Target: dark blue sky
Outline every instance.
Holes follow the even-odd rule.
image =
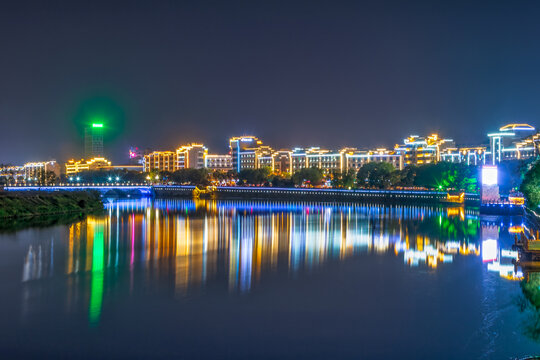
[[[465,144],[485,141],[485,134],[508,122],[526,122],[536,126],[540,115],[540,2],[536,1],[479,2],[349,1],[244,1],[90,2],[59,1],[35,2],[18,1],[0,5],[0,162],[19,163],[32,160],[65,159],[71,154],[82,156],[82,139],[78,126],[95,106],[111,115],[111,138],[105,147],[111,160],[124,163],[129,145],[167,150],[187,141],[202,141],[214,152],[225,152],[230,135],[254,134],[273,147],[320,145],[326,147],[391,147],[410,133],[422,135],[434,131]]]

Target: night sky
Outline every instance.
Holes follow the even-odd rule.
[[[204,142],[213,153],[226,153],[228,136],[254,134],[274,148],[317,145],[330,148],[352,146],[360,148],[391,147],[409,134],[422,135],[437,131],[461,144],[486,142],[486,133],[512,121],[539,125],[540,109],[540,1],[437,2],[389,1],[282,1],[190,1],[104,1],[14,1],[0,4],[0,162],[14,164],[83,155],[82,125],[95,112],[108,114],[110,137],[105,145],[107,156],[116,163],[126,163],[128,146],[165,150],[190,141]]]

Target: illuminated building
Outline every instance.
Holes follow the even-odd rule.
[[[273,150],[268,146],[263,145],[261,140],[253,136],[244,136],[240,137],[233,137],[229,139],[229,145],[231,153],[233,169],[239,172],[244,169],[256,169],[268,166],[273,169]]]
[[[231,155],[227,154],[220,155],[218,154],[207,154],[205,157],[205,167],[212,170],[221,170],[225,171],[232,170],[232,159]]]
[[[9,165],[7,166],[1,166],[0,169],[0,178],[5,181],[3,182],[6,183],[15,183],[24,181],[24,179],[25,171],[24,166],[13,166]]]
[[[66,170],[66,174],[69,175],[78,173],[82,171],[95,170],[103,169],[103,168],[111,166],[111,162],[102,157],[97,157],[89,160],[82,159],[78,161],[74,160],[70,160],[65,164]]]
[[[291,156],[292,152],[288,150],[280,150],[273,153],[273,170],[278,173],[292,173],[292,161]]]
[[[404,165],[403,155],[397,152],[384,149],[375,149],[377,150],[365,151],[344,151],[343,154],[344,170],[348,170],[350,169],[357,170],[367,163],[372,162],[386,162],[391,164],[397,169],[402,170]]]
[[[434,163],[441,161],[441,151],[449,147],[453,147],[453,140],[440,138],[437,134],[433,134],[427,137],[420,137],[416,135],[412,135],[405,139],[403,145],[396,145],[395,151],[404,155],[404,165],[420,165]]]
[[[180,169],[187,168],[191,168],[200,169],[205,167],[205,158],[208,152],[208,150],[204,145],[200,144],[192,144],[188,145],[182,146],[176,150],[176,166],[175,170]]]
[[[94,123],[85,129],[85,147],[84,156],[89,159],[102,157],[104,156],[103,141],[103,123]]]
[[[486,152],[486,147],[480,146],[475,147],[465,147],[457,148],[453,147],[445,148],[441,153],[441,161],[451,162],[456,163],[465,163],[468,165],[476,165],[485,164],[487,151]]]
[[[498,132],[488,134],[489,142],[489,150],[488,154],[490,162],[493,165],[497,164],[502,161],[509,160],[515,160],[524,159],[536,156],[537,152],[536,139],[534,132],[535,128],[527,124],[508,124],[508,125],[501,127]]]
[[[342,158],[342,153],[328,150],[317,147],[311,147],[309,148],[294,148],[291,154],[291,167],[293,172],[294,172],[303,168],[319,168],[325,172],[336,171],[343,171]]]
[[[27,163],[23,166],[24,170],[24,175],[25,179],[32,179],[41,181],[45,181],[47,172],[54,172],[55,176],[59,177],[61,172],[60,165],[54,160],[50,161],[42,162],[33,162]]]
[[[312,147],[307,149],[299,148],[295,148],[290,155],[291,169],[293,173],[299,169],[315,167],[327,172],[338,171],[343,172],[350,169],[357,170],[363,165],[369,162],[388,162],[398,169],[403,169],[403,155],[394,151],[383,149],[361,151],[354,148],[345,148],[338,151],[325,150],[318,147]]]
[[[176,158],[176,152],[170,151],[155,151],[151,153],[144,156],[144,172],[159,171],[168,171],[172,172],[176,170],[177,159]]]

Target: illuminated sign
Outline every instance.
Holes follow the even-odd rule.
[[[99,123],[93,123],[92,126],[94,128],[102,128],[103,126],[103,124]]]
[[[497,166],[488,166],[486,165],[482,167],[482,185],[498,185],[498,171]]]

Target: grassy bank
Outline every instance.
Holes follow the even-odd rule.
[[[52,193],[40,192],[8,192],[0,194],[0,218],[15,218],[28,217],[42,215],[67,214],[74,214],[86,212],[91,212],[103,210],[103,204],[99,193],[87,191],[81,192],[56,192]]]

